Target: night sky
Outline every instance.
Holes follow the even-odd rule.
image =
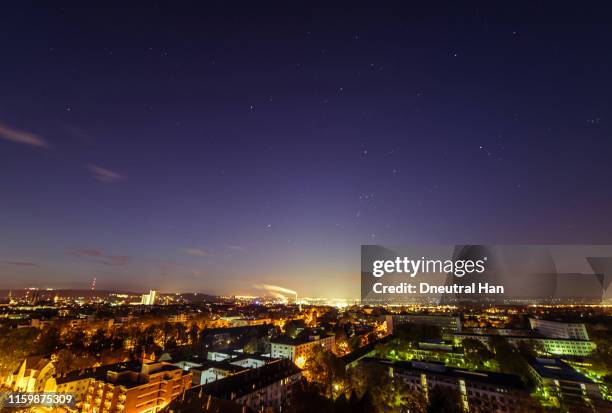
[[[297,290],[301,296],[358,297],[360,244],[465,243],[612,243],[612,26],[602,10],[550,9],[537,5],[525,10],[443,7],[429,9],[387,4],[384,9],[261,8],[247,7],[172,8],[164,3],[141,9],[33,8],[3,9],[0,18],[0,288],[38,287],[87,288],[96,277],[98,289],[197,291],[213,293],[262,293],[254,286],[266,283]]]

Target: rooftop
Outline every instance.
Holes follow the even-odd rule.
[[[301,373],[301,370],[289,360],[283,359],[268,364],[258,368],[252,369],[203,385],[194,387],[186,392],[190,398],[197,397],[199,393],[205,396],[210,395],[214,397],[231,400],[265,387],[285,378]],[[202,387],[202,392],[199,391]]]
[[[557,358],[545,358],[533,357],[528,360],[530,366],[542,377],[557,380],[563,380],[586,383],[591,383],[592,381],[587,377],[578,372],[565,362]]]
[[[189,413],[213,412],[234,413],[249,413],[253,411],[251,409],[228,400],[224,400],[210,396],[200,394],[199,397],[190,397],[194,395],[186,395],[184,398],[180,397],[176,399],[160,412]]]
[[[129,361],[127,362],[118,363],[71,372],[66,375],[56,377],[56,382],[60,384],[78,380],[93,379],[128,387],[134,387],[143,384],[147,382],[145,375],[141,375],[142,363],[138,361]],[[162,363],[151,363],[158,365],[148,374],[150,375],[165,372],[174,371],[181,368],[170,364]],[[109,375],[116,375],[115,378],[110,378]]]
[[[426,373],[428,374],[467,380],[473,382],[477,382],[514,388],[522,390],[526,387],[518,376],[511,374],[493,372],[477,370],[474,371],[447,367],[442,363],[432,362],[408,361],[404,362],[398,362],[378,361],[384,364],[388,364],[398,371],[410,371],[418,373]]]

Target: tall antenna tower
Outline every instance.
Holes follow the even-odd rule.
[[[96,282],[97,278],[94,277],[91,288],[91,291],[94,291],[95,290]]]

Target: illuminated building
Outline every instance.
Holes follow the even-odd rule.
[[[274,358],[288,359],[295,363],[299,368],[303,367],[315,347],[319,346],[328,351],[333,351],[335,346],[335,335],[322,337],[318,336],[311,336],[300,338],[279,337],[271,341],[271,357]]]
[[[439,328],[444,337],[450,337],[454,333],[461,332],[461,321],[460,316],[432,314],[395,314],[393,315],[387,315],[385,319],[386,322],[387,334],[393,334],[394,326],[409,324],[431,325]]]
[[[50,320],[48,319],[46,320],[34,318],[30,320],[30,326],[34,328],[43,329],[48,328],[53,325],[56,321],[57,320]]]
[[[173,323],[184,323],[188,321],[188,317],[187,314],[183,313],[179,313],[181,314],[170,315],[167,320],[168,322]]]
[[[408,355],[414,360],[431,361],[441,362],[447,364],[461,365],[465,363],[465,358],[462,348],[454,347],[451,343],[438,340],[430,340],[428,341],[419,342],[417,348],[411,349],[407,351]]]
[[[463,410],[472,413],[521,413],[528,410],[524,408],[529,402],[529,393],[518,376],[507,374],[479,371],[471,371],[446,367],[441,363],[435,363],[415,361],[411,362],[385,362],[377,361],[389,369],[389,375],[403,380],[412,390],[421,392],[428,399],[433,388],[440,387],[451,389],[459,394]]]
[[[248,370],[247,368],[240,367],[227,362],[218,362],[208,361],[200,366],[191,368],[190,370],[193,375],[193,384],[196,385],[207,384],[230,376]]]
[[[55,373],[54,366],[50,359],[40,356],[34,356],[32,357],[27,357],[19,366],[15,372],[7,377],[5,384],[14,391],[25,392],[38,392],[51,391],[50,389],[53,385],[52,378]]]
[[[78,329],[86,327],[86,326],[88,322],[87,318],[79,318],[75,319],[71,319],[69,322],[69,325],[71,329]]]
[[[589,340],[588,333],[584,324],[582,323],[568,323],[530,318],[529,321],[532,329],[543,336],[553,338],[573,339],[582,340]]]
[[[56,387],[52,391],[75,393],[80,413],[124,412],[129,413],[154,413],[158,411],[191,386],[192,375],[173,365],[159,362],[155,363],[126,362],[89,369],[82,372],[73,372],[55,379]]]
[[[529,366],[531,375],[538,386],[546,390],[547,394],[558,399],[567,411],[605,411],[597,409],[598,407],[611,406],[602,400],[602,396],[598,385],[588,378],[575,370],[569,365],[561,360],[556,358],[529,358]]]
[[[522,342],[529,344],[539,344],[544,351],[556,355],[562,355],[582,357],[586,357],[590,355],[597,346],[594,342],[585,340],[569,339],[554,338],[531,336],[503,336],[509,343],[516,346]],[[455,342],[458,344],[463,340],[467,338],[475,339],[480,341],[484,344],[488,344],[489,340],[493,337],[499,337],[498,335],[490,334],[480,334],[463,333],[459,334],[455,334]]]
[[[155,305],[157,292],[154,290],[150,290],[149,294],[143,294],[141,300],[141,304],[144,305]]]
[[[535,341],[542,343],[544,351],[556,355],[564,355],[582,357],[588,357],[595,350],[596,346],[595,342],[581,340],[565,339],[539,338]]]
[[[245,353],[229,352],[225,353],[221,352],[208,352],[207,356],[207,360],[199,361],[177,361],[174,365],[192,373],[192,381],[194,385],[207,384],[230,376],[234,374],[242,373],[250,369],[259,368],[270,362],[275,360],[269,358],[243,354]]]

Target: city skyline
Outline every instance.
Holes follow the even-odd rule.
[[[498,5],[466,10],[451,9],[445,17],[429,6],[391,6],[387,9],[302,9],[292,4],[266,9],[252,5],[236,11],[216,5],[187,11],[164,5],[143,9],[82,9],[7,7],[0,20],[10,35],[0,39],[5,63],[0,98],[0,289],[33,287],[88,289],[95,277],[98,290],[206,292],[212,294],[261,294],[266,284],[297,291],[300,296],[358,298],[361,244],[391,245],[461,243],[610,244],[612,195],[609,158],[612,148],[609,94],[612,57],[606,53],[612,30],[594,11],[557,8],[555,13],[534,8],[527,17]]]

